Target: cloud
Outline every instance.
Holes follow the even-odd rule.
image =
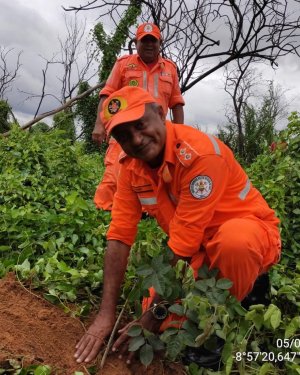
[[[37,100],[25,100],[28,95],[20,93],[23,91],[32,92],[37,94],[41,92],[42,82],[42,70],[44,66],[44,62],[40,56],[50,59],[55,52],[59,51],[58,34],[63,38],[65,31],[64,14],[74,18],[75,12],[64,12],[61,6],[78,5],[85,2],[81,0],[30,0],[0,0],[1,11],[0,16],[0,44],[14,49],[15,57],[18,51],[23,51],[21,58],[22,65],[12,91],[8,94],[8,99],[14,110],[20,117],[20,121],[33,115],[37,105]],[[228,94],[224,93],[223,71],[219,70],[196,85],[184,95],[186,103],[185,108],[185,123],[199,125],[203,131],[216,132],[217,126],[225,123],[225,107],[230,100]],[[288,89],[286,95],[289,106],[288,110],[300,110],[300,65],[298,56],[289,55],[279,60],[279,67],[275,72],[267,65],[261,64],[259,69],[263,72],[263,79],[273,79],[285,89]],[[50,67],[48,79],[48,88],[52,93],[59,92],[58,72],[56,67]],[[87,30],[91,29],[97,20],[97,11],[78,12],[79,19],[87,18]],[[45,102],[42,111],[46,111],[57,107],[57,102],[49,97]],[[219,27],[217,33],[222,38],[222,28]],[[107,21],[107,28],[111,22]]]

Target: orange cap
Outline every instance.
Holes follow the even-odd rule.
[[[136,33],[136,39],[139,40],[143,38],[143,37],[147,35],[151,35],[157,39],[160,40],[161,38],[161,34],[159,29],[155,24],[151,23],[144,23],[140,25],[139,25],[137,30]]]
[[[102,122],[108,135],[109,135],[114,127],[123,123],[134,121],[140,118],[144,115],[145,109],[145,104],[150,103],[154,103],[155,99],[146,91],[142,88],[130,86],[126,86],[119,90],[116,91],[107,98],[104,102],[102,108],[101,114],[100,114]]]

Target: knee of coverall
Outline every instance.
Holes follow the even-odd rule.
[[[270,234],[267,225],[260,219],[253,217],[232,219],[221,225],[211,240],[206,244],[206,254],[210,268],[218,268],[220,271],[219,277],[224,277],[229,279],[234,283],[230,291],[238,300],[242,300],[250,292],[257,277],[268,270],[270,266],[278,261],[278,248],[270,238]]]
[[[232,219],[223,224],[214,235],[207,243],[205,248],[201,247],[199,253],[192,259],[191,266],[195,269],[195,278],[198,270],[204,263],[207,263],[210,269],[217,268],[220,270],[219,277],[226,277],[234,282],[231,292],[238,300],[242,300],[251,290],[255,281],[260,274],[266,272],[270,267],[278,261],[280,250],[280,238],[278,229],[275,225],[266,223],[255,217],[249,217],[242,219]],[[170,314],[160,327],[160,331],[173,326],[179,328],[186,318],[177,316],[176,314]],[[150,287],[150,297],[143,299],[143,311],[149,309],[153,300],[155,293],[154,289]],[[177,324],[171,324],[175,320]]]

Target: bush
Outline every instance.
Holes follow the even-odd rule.
[[[276,212],[281,221],[281,231],[283,246],[283,263],[294,263],[299,256],[300,252],[300,198],[299,194],[300,188],[300,116],[295,112],[288,118],[289,122],[286,129],[281,131],[277,139],[270,147],[266,148],[264,153],[258,157],[248,170],[250,176],[253,184],[258,188],[270,205]]]
[[[70,141],[62,137],[62,131],[57,130],[46,133],[38,132],[27,132],[14,128],[9,138],[0,138],[0,277],[10,270],[18,270],[21,277],[30,277],[37,286],[43,285],[48,292],[50,300],[59,298],[73,300],[81,293],[82,288],[86,285],[96,287],[100,285],[102,280],[102,260],[105,238],[107,215],[96,210],[92,201],[94,191],[102,173],[103,164],[99,155],[86,155],[82,152],[80,144],[72,145]]]

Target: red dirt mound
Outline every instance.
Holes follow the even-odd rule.
[[[35,295],[26,289],[15,279],[14,275],[10,274],[0,280],[0,369],[8,368],[7,373],[11,373],[9,360],[17,360],[25,367],[31,364],[46,364],[51,366],[53,374],[62,375],[73,375],[75,371],[80,371],[86,374],[90,374],[85,367],[76,363],[73,356],[76,343],[85,330],[80,321],[65,314],[63,310],[58,307]],[[181,375],[185,373],[181,366],[173,363],[168,363],[158,360],[151,364],[147,369],[138,363],[134,363],[129,369],[124,362],[111,355],[107,359],[104,369],[97,374],[106,375],[161,375]]]

